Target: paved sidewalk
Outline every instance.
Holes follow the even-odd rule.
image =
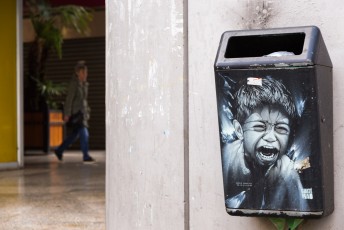
[[[0,171],[0,230],[63,230],[71,229],[76,230],[80,229],[101,230],[105,229],[105,151],[94,151],[89,154],[96,159],[96,163],[92,164],[84,164],[82,161],[82,155],[80,151],[70,151],[65,153],[64,158],[64,162],[59,162],[53,154],[25,156],[25,165],[24,169],[18,170]]]

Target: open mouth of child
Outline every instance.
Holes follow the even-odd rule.
[[[273,162],[277,159],[278,155],[279,152],[277,148],[268,146],[263,146],[258,148],[257,155],[258,159],[263,162],[269,162],[269,163]]]

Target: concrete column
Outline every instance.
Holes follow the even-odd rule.
[[[184,125],[184,109],[187,101],[184,89],[184,73],[183,0],[162,1],[158,0],[135,1],[131,0],[106,1],[106,28],[107,32],[106,59],[106,107],[107,147],[106,193],[107,229],[184,229],[184,224]]]

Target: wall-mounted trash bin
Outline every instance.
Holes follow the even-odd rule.
[[[251,216],[276,216],[308,218],[327,216],[334,210],[333,158],[332,64],[319,29],[314,26],[256,30],[230,31],[223,33],[215,62],[215,76],[217,100],[225,201],[226,210],[230,215]]]

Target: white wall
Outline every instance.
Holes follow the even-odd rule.
[[[344,222],[341,215],[344,211],[344,191],[342,178],[344,159],[341,153],[344,148],[344,143],[341,139],[344,133],[344,120],[341,115],[344,110],[344,81],[341,77],[344,71],[340,61],[344,56],[344,35],[341,31],[344,25],[343,4],[340,0],[327,1],[323,0],[292,0],[288,1],[276,0],[267,1],[257,0],[214,0],[210,1],[190,0],[186,1],[178,0],[165,1],[159,0],[136,1],[120,0],[107,2],[107,93],[107,229],[184,229],[184,221],[190,222],[190,229],[200,230],[207,229],[274,229],[272,224],[265,218],[231,217],[225,212],[222,180],[213,66],[221,34],[228,30],[315,25],[320,28],[334,67],[334,134],[335,184],[335,211],[331,216],[318,220],[309,220],[302,229],[341,229]],[[190,194],[190,213],[183,207],[184,193],[188,191],[188,186],[184,187],[184,182],[189,183]],[[189,103],[189,124],[182,119],[187,117],[184,103]],[[188,84],[183,79],[185,64],[188,71]],[[189,153],[189,168],[184,166],[184,154],[187,158]],[[183,127],[189,131],[189,140],[185,139]],[[189,87],[188,95],[182,90],[185,85]],[[183,45],[188,49],[188,53],[183,53]],[[264,6],[266,13],[259,11]],[[183,28],[189,31],[183,34]],[[183,21],[183,16],[189,19]]]

